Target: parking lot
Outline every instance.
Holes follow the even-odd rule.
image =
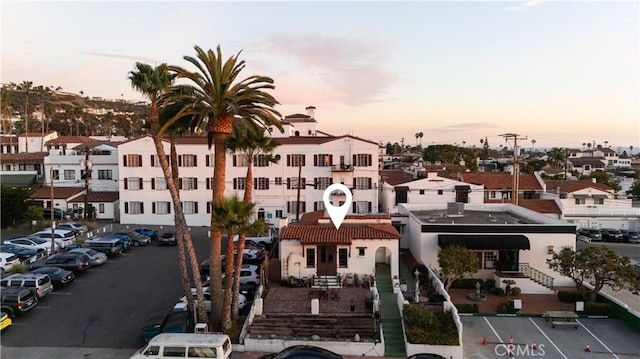
[[[508,345],[513,338],[513,357],[526,358],[572,359],[583,358],[597,359],[602,358],[637,358],[640,353],[640,334],[632,331],[626,324],[619,320],[609,319],[578,319],[578,330],[570,326],[560,326],[552,328],[551,323],[540,317],[462,317],[463,327],[464,357],[479,359],[490,358],[509,357]],[[590,352],[584,350],[588,344]],[[486,338],[486,344],[482,343]]]

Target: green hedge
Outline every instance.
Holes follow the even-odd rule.
[[[584,301],[584,299],[581,294],[577,291],[559,291],[558,294],[558,300],[564,303],[574,303],[578,301]]]
[[[497,305],[496,312],[502,314],[515,314],[516,312],[512,301],[503,301]]]
[[[618,315],[618,308],[614,305],[610,303],[587,302],[585,305],[585,309],[583,314],[590,315],[604,316],[615,317]]]
[[[478,304],[468,304],[463,303],[459,304],[454,304],[457,309],[459,313],[478,313],[479,309]]]
[[[452,282],[451,288],[470,289],[476,289],[476,283],[480,283],[481,288],[484,287],[485,283],[483,279],[457,279]]]
[[[405,326],[405,332],[408,342],[414,344],[441,345],[459,345],[458,333],[453,316],[450,312],[436,313],[425,311],[416,306],[404,305],[403,312],[403,319]]]

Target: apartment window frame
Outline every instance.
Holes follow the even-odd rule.
[[[183,201],[182,204],[184,214],[197,214],[198,212],[198,208],[197,201]]]
[[[348,255],[349,249],[347,248],[338,248],[338,267],[341,268],[348,268]]]
[[[265,177],[259,177],[255,178],[255,184],[254,189],[259,190],[269,190],[269,178]]]
[[[63,173],[65,181],[74,180],[76,179],[76,171],[72,169],[71,170],[67,169],[65,169]]]
[[[180,159],[180,164],[179,162],[180,167],[197,167],[197,155],[193,154],[184,154],[179,157]]]
[[[287,155],[287,166],[290,167],[304,167],[306,164],[306,158],[305,154],[289,154],[291,155]]]
[[[134,191],[143,190],[143,185],[142,183],[143,179],[139,177],[129,177],[125,178],[125,189],[132,191]]]
[[[305,248],[306,266],[306,268],[316,268],[316,249],[314,248]]]
[[[199,189],[198,188],[197,183],[199,178],[195,177],[183,177],[181,180],[181,190],[190,191]]]
[[[325,190],[326,189],[332,184],[332,180],[334,180],[330,177],[318,177],[314,179],[315,187],[315,189],[321,190]]]
[[[101,180],[112,180],[113,178],[112,172],[114,172],[110,169],[99,169],[98,172],[98,179]]]

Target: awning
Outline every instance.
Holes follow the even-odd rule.
[[[457,192],[471,192],[470,186],[468,185],[456,185],[455,187],[454,185],[454,190]]]
[[[451,245],[457,244],[473,250],[530,250],[530,243],[528,238],[523,235],[454,235],[442,234],[438,236],[438,245],[442,248]]]
[[[605,199],[609,198],[608,195],[602,194],[594,194],[593,193],[592,198],[599,199]]]
[[[584,199],[589,198],[592,196],[588,194],[573,194],[573,198]]]
[[[15,171],[17,174],[10,174],[6,172],[0,175],[0,184],[7,187],[31,187],[35,183],[36,175],[32,174],[20,174],[19,171]]]

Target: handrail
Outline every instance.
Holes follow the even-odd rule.
[[[553,288],[554,282],[554,278],[545,273],[530,266],[529,263],[519,263],[519,271],[529,277],[535,281],[548,288]]]

